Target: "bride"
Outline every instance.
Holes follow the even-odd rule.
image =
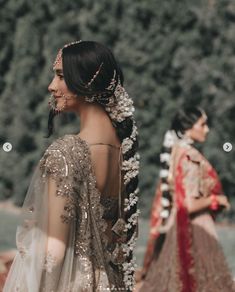
[[[99,43],[88,41],[78,41],[65,45],[58,53],[53,68],[55,75],[49,87],[51,95],[48,127],[50,136],[53,131],[53,118],[60,112],[74,112],[80,117],[80,132],[75,135],[66,135],[56,140],[48,147],[36,168],[23,205],[21,219],[16,238],[18,251],[13,263],[4,287],[4,292],[19,291],[23,292],[52,291],[60,292],[77,291],[132,291],[134,266],[132,254],[137,234],[137,193],[139,158],[137,152],[137,130],[133,116],[133,102],[123,87],[123,75],[111,51]]]

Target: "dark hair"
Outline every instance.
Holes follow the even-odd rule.
[[[204,112],[201,108],[197,107],[184,107],[177,112],[172,121],[171,128],[171,129],[175,131],[178,137],[180,138],[180,135],[183,135],[187,129],[188,130],[191,129],[196,122],[201,118]]]
[[[69,90],[78,96],[91,98],[98,95],[103,99],[101,105],[105,107],[109,100],[114,94],[115,88],[119,82],[123,85],[124,78],[120,67],[116,61],[111,51],[103,45],[92,41],[83,41],[72,45],[66,46],[62,49],[62,58],[64,79]],[[135,122],[132,116],[126,118],[120,122],[112,119],[112,107],[111,112],[107,112],[115,128],[121,143],[128,137],[132,141],[132,145],[128,151],[123,153],[123,162],[136,156],[138,145],[138,140],[136,136],[133,139],[132,134],[135,128]],[[130,195],[137,191],[138,179],[138,174],[132,175],[130,180],[125,185],[125,199],[130,200]],[[137,204],[132,204],[130,208],[125,211],[124,216],[127,223],[131,215],[136,213],[137,209]],[[127,237],[127,241],[131,239],[136,230],[137,226],[133,226],[128,230]],[[111,89],[107,88],[114,77],[114,85]],[[131,261],[132,257],[132,253],[131,251],[126,261]],[[123,174],[123,178],[130,170],[122,170]]]
[[[123,76],[122,72],[111,51],[105,46],[99,43],[91,41],[85,41],[79,43],[75,45],[68,46],[63,48],[63,53],[62,57],[64,78],[67,86],[70,90],[75,93],[79,96],[92,96],[100,93],[103,95],[111,96],[113,92],[106,89],[110,83],[115,70],[116,74],[115,78],[117,83],[118,77],[123,85]],[[99,68],[100,68],[99,74],[97,76],[88,88],[87,85]]]
[[[124,80],[122,71],[119,65],[116,61],[111,51],[105,46],[99,43],[92,41],[82,41],[62,48],[62,59],[64,79],[68,89],[79,97],[91,97],[100,93],[105,103],[113,94],[114,90],[108,90],[107,87],[110,83],[111,79],[115,77],[116,85],[119,79],[122,85]],[[52,135],[54,126],[53,120],[57,114],[54,110],[50,110],[48,121],[48,135],[45,137],[49,137]],[[88,88],[87,84],[90,82],[97,70],[100,72]],[[114,77],[114,72],[116,73]]]

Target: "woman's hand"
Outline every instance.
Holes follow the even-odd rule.
[[[218,204],[219,206],[228,210],[231,208],[229,207],[231,207],[229,202],[226,196],[224,195],[220,195],[216,197],[217,199]]]
[[[135,279],[136,283],[138,283],[142,281],[144,277],[145,274],[144,269],[138,269],[140,270],[136,270],[135,273]]]

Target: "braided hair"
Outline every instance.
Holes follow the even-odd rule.
[[[186,139],[184,134],[187,130],[191,129],[196,122],[203,116],[204,112],[201,108],[197,107],[184,107],[177,112],[174,117],[172,121],[170,130],[167,131],[164,137],[162,149],[160,156],[160,174],[161,184],[162,198],[161,203],[162,207],[160,215],[163,221],[163,225],[166,224],[167,220],[169,217],[172,206],[172,195],[170,190],[168,178],[170,165],[170,160],[171,156],[172,148],[177,141],[184,140]],[[189,143],[193,143],[190,140]]]
[[[134,262],[133,261],[133,250],[137,235],[137,219],[139,212],[137,209],[138,193],[138,180],[139,158],[137,153],[138,145],[138,134],[137,129],[133,115],[133,101],[128,95],[123,86],[123,74],[111,51],[106,47],[96,42],[90,41],[82,41],[73,43],[65,46],[62,50],[62,58],[64,79],[68,89],[79,97],[85,97],[86,102],[96,102],[103,106],[110,118],[121,143],[122,155],[122,172],[124,181],[125,191],[123,218],[125,222],[124,230],[126,239],[122,249],[125,255],[125,261],[122,266],[124,271],[124,280],[127,291],[132,291],[133,285]],[[49,135],[52,133],[54,115],[52,110],[49,115],[48,126]]]

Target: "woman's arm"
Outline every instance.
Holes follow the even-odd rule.
[[[211,207],[212,203],[212,197],[210,196],[208,197],[204,197],[196,198],[192,197],[187,199],[187,201],[186,205],[187,209],[190,214],[195,213],[201,211],[205,209],[209,209]],[[218,195],[220,196],[216,196],[216,199],[219,207],[229,209],[230,207],[230,205],[226,196],[222,195]]]
[[[190,197],[192,198],[188,198],[186,202],[186,207],[188,211],[190,214],[198,212],[209,208],[212,202],[210,197],[202,197],[198,198]]]
[[[47,247],[46,254],[53,259],[55,264],[59,263],[63,260],[65,252],[67,241],[69,230],[69,224],[62,221],[61,215],[64,213],[64,209],[66,204],[66,197],[56,195],[57,188],[55,180],[49,177],[48,184],[48,222]]]
[[[211,208],[214,199],[216,198],[217,203],[219,208],[229,208],[229,203],[226,196],[222,195],[214,196],[203,196],[200,191],[200,187],[199,187],[202,183],[202,178],[200,166],[200,157],[196,159],[192,159],[190,155],[185,154],[181,159],[179,165],[177,169],[176,176],[180,176],[179,172],[181,171],[182,178],[181,182],[184,194],[185,199],[184,200],[184,204],[190,214],[202,211]]]

